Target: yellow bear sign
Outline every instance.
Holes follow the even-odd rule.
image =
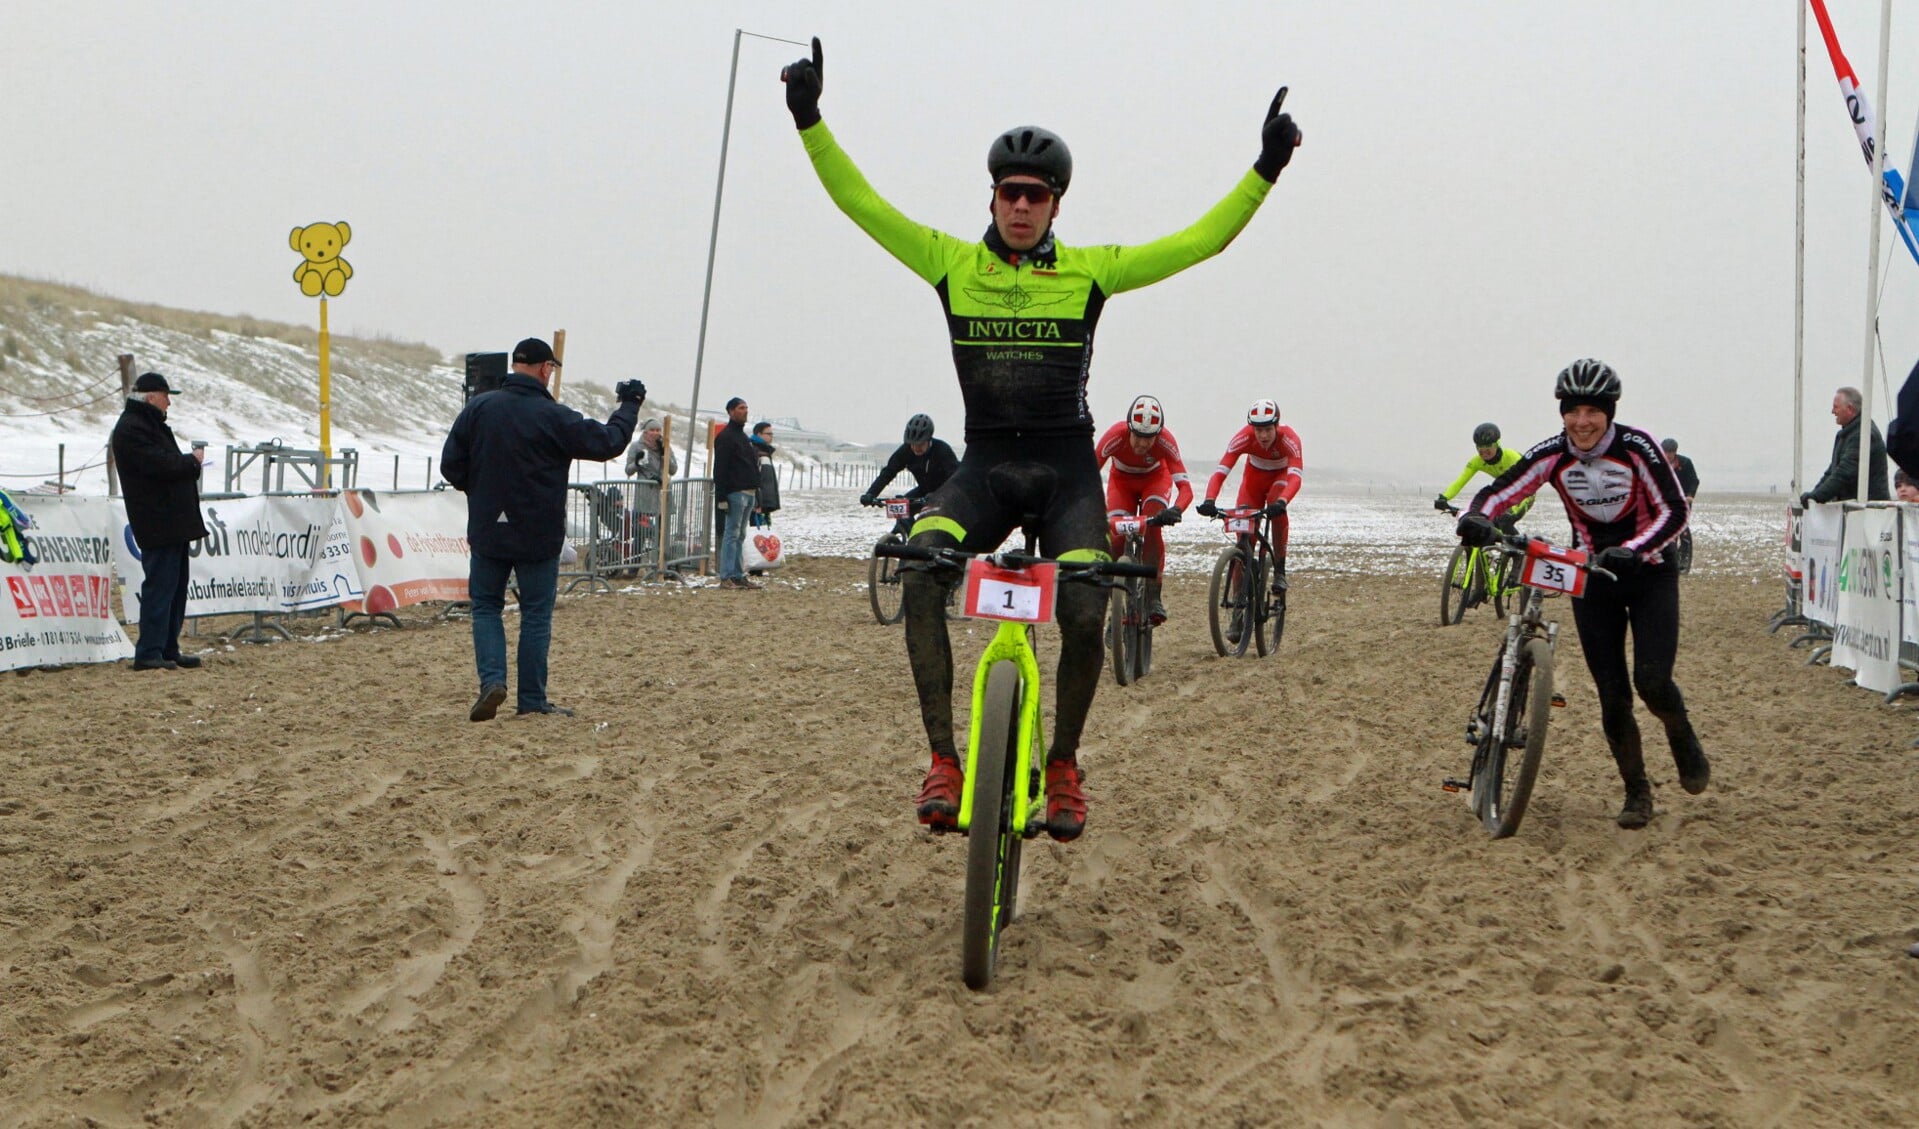
[[[292,249],[302,254],[304,261],[293,271],[293,277],[306,296],[339,296],[353,273],[351,265],[339,255],[351,236],[350,226],[343,221],[336,223],[319,222],[292,229],[290,239]]]

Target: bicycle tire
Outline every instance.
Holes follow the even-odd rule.
[[[1222,657],[1236,657],[1244,654],[1249,640],[1244,621],[1244,585],[1246,570],[1242,550],[1235,545],[1222,550],[1214,568],[1210,590],[1209,623],[1216,652]],[[1229,640],[1228,632],[1235,599],[1242,614],[1240,631],[1236,640]]]
[[[1466,584],[1470,550],[1463,544],[1454,549],[1442,576],[1441,591],[1440,626],[1456,625],[1462,620],[1465,609]]]
[[[1131,583],[1127,583],[1116,586],[1110,590],[1108,608],[1106,637],[1109,665],[1117,685],[1126,686],[1135,681],[1134,653],[1132,620],[1136,613]]]
[[[1487,792],[1482,818],[1493,839],[1510,837],[1517,832],[1526,811],[1544,751],[1550,719],[1553,676],[1553,653],[1545,639],[1526,640],[1515,668],[1503,731],[1489,738],[1498,742],[1487,765]],[[1525,721],[1523,731],[1518,720],[1523,717]]]
[[[1142,679],[1150,674],[1152,665],[1152,643],[1154,630],[1150,615],[1143,617],[1137,627],[1134,664],[1137,679]]]
[[[1503,620],[1508,616],[1509,612],[1518,610],[1518,601],[1524,593],[1517,580],[1519,573],[1518,558],[1502,554],[1497,568],[1488,570],[1493,588],[1493,601],[1496,615]]]
[[[880,625],[890,625],[900,622],[904,615],[903,593],[897,558],[879,556],[878,546],[904,543],[906,539],[896,532],[883,537],[875,546],[875,550],[869,561],[869,599],[874,616]]]
[[[964,905],[962,960],[964,982],[975,991],[989,988],[996,968],[999,934],[1011,917],[1015,892],[1005,890],[1009,877],[1016,883],[1023,830],[1010,827],[1021,688],[1018,666],[1008,659],[996,662],[989,672],[980,717],[973,720],[980,740],[973,778],[968,783],[973,797],[969,829]]]
[[[1279,583],[1280,573],[1274,568],[1269,574],[1267,585],[1267,603],[1268,609],[1263,630],[1267,645],[1267,652],[1273,654],[1278,652],[1284,634],[1288,589]]]
[[[1265,658],[1275,650],[1269,643],[1267,628],[1270,618],[1271,608],[1269,600],[1271,571],[1272,567],[1266,544],[1261,541],[1255,550],[1255,566],[1252,572],[1249,588],[1248,599],[1252,612],[1249,619],[1255,637],[1254,641],[1257,655]]]

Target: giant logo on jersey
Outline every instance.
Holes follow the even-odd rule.
[[[1604,523],[1613,522],[1623,515],[1632,496],[1634,473],[1628,464],[1612,459],[1602,458],[1587,462],[1573,461],[1560,475],[1560,481],[1568,496],[1580,510],[1592,520]]]

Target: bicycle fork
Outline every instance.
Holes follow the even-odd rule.
[[[1037,660],[1022,623],[1002,621],[979,661],[974,679],[964,781],[956,827],[963,834],[971,832],[986,687],[991,669],[1000,661],[1012,661],[1019,671],[1021,688],[1017,736],[1008,770],[1013,773],[1011,826],[1019,828],[1023,838],[1033,838],[1043,827],[1043,820],[1035,823],[1030,813],[1044,810],[1044,779],[1034,766],[1032,751],[1043,739],[1040,709],[1040,675]]]

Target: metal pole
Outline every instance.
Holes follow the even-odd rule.
[[[1795,230],[1795,313],[1793,411],[1793,448],[1791,494],[1795,504],[1802,491],[1803,459],[1804,393],[1805,266],[1806,72],[1807,47],[1806,4],[1801,0],[1793,0],[1798,12],[1797,68],[1797,164]]]
[[[711,293],[728,150],[730,142],[730,128],[742,31],[736,28],[733,44],[712,224],[709,239],[709,248],[698,337],[692,395],[689,411],[690,424],[696,422],[703,366],[704,346],[707,334]],[[689,425],[687,439],[688,474],[691,474],[693,449],[696,427]]]
[[[1873,432],[1873,393],[1879,297],[1879,258],[1883,204],[1886,103],[1889,62],[1890,16],[1891,0],[1882,0],[1878,59],[1877,112],[1875,120],[1871,183],[1872,192],[1871,253],[1869,280],[1864,375],[1862,382],[1856,498],[1861,502],[1868,500],[1873,458],[1871,439]]]
[[[318,485],[323,488],[330,486],[332,453],[330,430],[330,335],[328,327],[328,300],[323,294],[319,300],[319,329],[318,348],[319,370],[319,427],[322,456],[321,475]]]

